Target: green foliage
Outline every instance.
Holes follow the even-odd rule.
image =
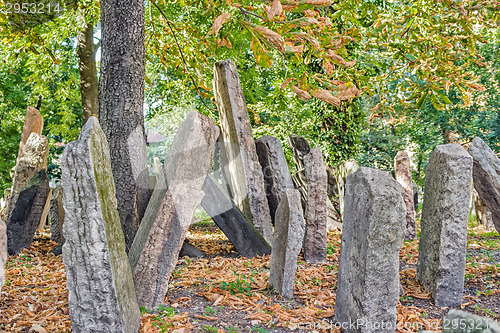
[[[233,295],[239,293],[240,293],[244,294],[248,296],[252,296],[251,289],[251,282],[254,282],[252,278],[246,279],[246,277],[239,274],[234,271],[233,273],[237,276],[236,280],[233,282],[225,282],[225,281],[220,284],[220,288],[223,290],[227,290],[231,292]]]

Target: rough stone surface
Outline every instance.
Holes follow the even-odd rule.
[[[188,242],[184,241],[181,250],[179,254],[179,258],[186,256],[193,258],[203,258],[204,256],[203,252]]]
[[[304,158],[304,164],[307,183],[307,200],[305,212],[305,218],[306,224],[304,242],[304,257],[307,262],[314,263],[320,263],[326,261],[328,207],[327,204],[328,199],[327,194],[327,174],[320,148],[312,148],[309,153]]]
[[[404,240],[406,208],[403,198],[403,189],[388,173],[370,168],[362,167],[347,177],[346,184],[345,209],[341,245],[335,312],[335,320],[342,323],[355,323],[359,321],[364,324],[345,330],[345,332],[382,333],[396,332],[397,313],[396,309],[399,298],[399,253]]]
[[[37,229],[39,231],[43,230],[46,227],[44,226],[48,226],[48,217],[50,210],[50,202],[52,195],[52,189],[49,189],[49,192],[47,197],[46,202],[42,211],[42,213]]]
[[[50,220],[51,240],[52,240],[60,244],[64,242],[64,237],[62,231],[64,220],[64,211],[62,203],[62,199],[63,195],[62,186],[59,186],[54,189],[53,188],[52,197],[50,201]]]
[[[473,191],[476,193],[473,195],[474,199],[474,209],[476,214],[477,220],[479,225],[483,226],[485,229],[489,230],[494,228],[494,226],[491,213],[487,206],[486,206],[477,193],[477,191]]]
[[[434,299],[437,306],[457,307],[462,305],[466,258],[467,226],[472,175],[472,158],[460,145],[454,144],[438,145],[431,154],[426,170],[421,223],[421,231],[417,269],[417,278]]]
[[[44,169],[37,172],[31,179],[27,186],[22,190],[10,215],[7,223],[8,245],[8,254],[13,255],[30,246],[40,221],[43,211],[50,189],[46,172]]]
[[[22,154],[23,149],[31,133],[35,133],[40,134],[42,133],[44,123],[43,122],[43,118],[39,111],[35,107],[28,106],[23,127],[19,148],[17,159],[18,162]]]
[[[140,326],[140,313],[136,298],[132,276],[125,249],[125,241],[118,213],[114,182],[111,169],[109,150],[106,139],[95,117],[90,117],[84,126],[78,140],[67,145],[61,161],[62,181],[64,194],[63,201],[65,220],[63,227],[65,242],[63,248],[63,261],[66,268],[69,309],[73,332],[106,333],[110,332],[137,333]]]
[[[5,280],[5,264],[7,260],[8,255],[7,254],[7,240],[6,225],[4,221],[0,218],[0,290],[1,290],[4,284]]]
[[[201,204],[204,209],[224,233],[231,242],[240,255],[244,257],[251,258],[260,255],[267,255],[271,254],[271,247],[253,225],[246,220],[242,213],[235,205],[211,175],[208,175],[202,189],[205,194]]]
[[[48,146],[48,141],[45,136],[35,133],[31,133],[24,147],[20,158],[15,168],[13,179],[13,184],[8,206],[8,215],[11,214],[20,193],[23,188],[27,185],[30,180],[39,170],[47,168]]]
[[[406,151],[399,151],[395,158],[395,170],[396,180],[400,183],[404,190],[404,199],[406,207],[406,232],[405,239],[410,240],[417,238],[416,227],[414,200],[412,178],[410,163],[410,159]]]
[[[214,69],[214,91],[220,117],[221,129],[228,163],[229,177],[229,184],[234,201],[241,210],[248,221],[254,225],[268,243],[272,241],[272,231],[271,217],[267,200],[262,169],[259,163],[247,108],[235,64],[230,60],[216,62]]]
[[[443,333],[500,333],[500,327],[498,322],[490,318],[480,316],[460,310],[451,309],[445,317],[443,321]]]
[[[493,224],[494,224],[497,231],[500,232],[500,160],[486,143],[478,137],[476,137],[469,147],[469,153],[473,158],[473,171],[474,187],[480,198],[488,208],[491,211]]]
[[[300,192],[294,189],[286,189],[276,212],[275,229],[273,241],[271,257],[269,282],[271,287],[275,289],[285,298],[292,298],[294,289],[294,281],[297,264],[297,257],[300,252],[305,231],[305,224],[302,210]]]
[[[208,172],[212,165],[215,143],[219,134],[219,130],[213,120],[192,110],[181,124],[177,132],[165,162],[164,170],[157,183],[129,253],[129,258],[132,268],[138,301],[141,306],[151,309],[162,303],[167,292],[169,280],[174,269],[187,231],[191,223],[193,214],[203,198],[202,186]]]
[[[264,175],[265,188],[271,216],[273,223],[275,222],[275,215],[277,208],[286,189],[289,188],[293,189],[294,186],[283,150],[280,140],[271,136],[265,136],[255,141],[258,156]]]

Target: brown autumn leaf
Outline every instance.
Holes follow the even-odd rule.
[[[294,85],[292,87],[293,92],[297,94],[296,95],[304,101],[310,100],[311,96],[308,92],[301,89]]]
[[[328,50],[327,57],[328,57],[332,60],[346,67],[350,67],[354,66],[356,62],[355,60],[351,61],[348,62],[339,55],[332,50]]]
[[[285,53],[285,42],[283,37],[277,33],[265,27],[256,25],[252,25],[252,28],[256,31],[260,33],[267,41],[268,42],[281,52]]]
[[[287,42],[285,45],[285,49],[287,53],[295,53],[302,54],[304,49],[304,45],[303,44],[299,45],[294,45],[291,43]]]
[[[273,0],[273,1],[271,4],[271,5],[268,10],[268,19],[271,20],[276,16],[277,16],[281,15],[282,11],[282,7],[281,0]]]
[[[281,85],[281,89],[284,90],[290,83],[291,82],[296,79],[292,77],[290,77],[286,79]]]
[[[331,62],[328,60],[324,60],[323,66],[325,69],[328,76],[331,76],[333,73],[333,66],[332,62]]]
[[[317,91],[313,92],[314,93],[312,95],[316,98],[321,100],[332,105],[339,106],[341,105],[341,100],[337,97],[333,96],[331,92],[329,90],[323,89],[318,89]]]
[[[449,80],[448,79],[445,83],[445,89],[447,94],[449,93],[449,89],[451,85],[451,81]]]
[[[361,95],[361,92],[356,86],[352,85],[347,89],[342,91],[338,94],[336,96],[338,99],[343,100],[349,100],[353,98],[358,97]]]
[[[219,32],[223,25],[230,16],[230,14],[228,13],[224,13],[220,15],[214,20],[214,21],[213,25],[210,30],[209,29],[208,35],[212,34],[217,35]]]

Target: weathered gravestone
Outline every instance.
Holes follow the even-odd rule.
[[[500,232],[500,160],[487,144],[481,139],[481,138],[476,137],[469,147],[469,153],[473,158],[473,171],[474,187],[480,198],[488,208],[490,210],[493,223],[497,231]]]
[[[50,203],[52,196],[52,189],[49,188],[49,192],[47,197],[46,202],[43,208],[41,216],[37,229],[39,231],[43,230],[46,227],[44,226],[48,226],[48,217],[50,210]]]
[[[404,190],[404,199],[406,207],[406,232],[405,239],[410,240],[417,238],[416,227],[415,212],[412,177],[410,163],[410,159],[406,151],[399,151],[395,158],[395,170],[396,180],[400,183]]]
[[[70,143],[66,147],[61,161],[62,183],[64,193],[63,200],[65,215],[63,230],[65,241],[63,248],[63,261],[66,268],[69,308],[73,331],[78,332],[110,332],[137,333],[140,326],[140,313],[136,298],[132,276],[125,249],[125,241],[117,209],[114,180],[111,169],[109,149],[105,136],[100,127],[97,118],[91,116],[84,126],[78,140]]]
[[[271,257],[269,282],[271,287],[275,289],[285,298],[292,298],[294,289],[294,281],[297,264],[297,258],[301,250],[305,229],[305,224],[302,210],[300,192],[294,189],[286,189],[276,212],[275,227]]]
[[[362,167],[347,177],[346,186],[345,208],[342,235],[335,312],[335,320],[347,326],[346,332],[361,332],[366,333],[395,332],[397,317],[396,307],[399,299],[399,254],[404,238],[406,224],[405,219],[406,212],[402,188],[388,173],[370,168]],[[350,327],[350,322],[356,325]]]
[[[16,163],[22,155],[23,148],[31,134],[31,133],[35,133],[40,134],[42,133],[44,123],[43,122],[43,118],[39,111],[35,107],[28,106],[23,127],[17,158]]]
[[[64,220],[64,211],[62,203],[62,199],[63,195],[62,186],[59,186],[53,189],[53,193],[52,197],[50,201],[50,220],[51,240],[60,244],[64,242],[64,237],[62,231]]]
[[[472,174],[472,158],[460,145],[454,144],[438,145],[431,154],[426,170],[421,223],[421,231],[417,269],[417,278],[434,299],[437,306],[457,307],[462,304],[466,257],[467,227]]]
[[[227,177],[233,199],[243,213],[247,220],[251,222],[262,235],[267,242],[271,244],[273,229],[272,231],[271,217],[267,200],[262,169],[259,163],[247,109],[235,64],[230,60],[216,62],[214,69],[214,91],[220,118],[222,134],[227,157],[229,176]]]
[[[489,230],[494,228],[494,226],[492,218],[492,214],[491,212],[481,199],[477,193],[478,192],[474,190],[475,193],[473,194],[474,202],[474,208],[477,219],[479,225],[483,226],[485,229]],[[473,169],[474,171],[474,166]]]
[[[8,215],[11,214],[20,193],[23,188],[27,185],[30,180],[39,170],[47,168],[48,146],[48,141],[45,136],[35,133],[31,133],[24,147],[20,158],[16,165],[14,174],[11,194],[8,206]]]
[[[307,182],[307,200],[305,212],[305,218],[306,222],[304,242],[304,258],[307,262],[314,263],[326,262],[327,248],[327,230],[328,208],[327,204],[328,200],[327,191],[327,174],[320,148],[312,148],[309,153],[304,158],[304,165]]]
[[[234,204],[226,193],[224,192],[211,175],[207,175],[202,190],[205,194],[201,204],[207,213],[224,233],[240,255],[249,258],[259,255],[266,255],[271,254],[271,248],[254,226],[247,221],[241,212]]]
[[[265,188],[271,216],[273,223],[275,222],[275,214],[278,206],[287,188],[293,189],[294,185],[289,171],[287,163],[280,140],[271,136],[264,136],[255,141],[257,153],[262,169],[264,176]]]
[[[6,225],[2,219],[0,217],[0,290],[1,290],[4,284],[5,280],[5,264],[7,260],[7,240]]]
[[[203,198],[202,186],[208,172],[212,165],[215,143],[220,131],[213,120],[192,110],[181,124],[177,132],[165,162],[164,170],[157,183],[129,253],[129,258],[132,268],[138,301],[141,306],[151,309],[162,303],[167,292],[169,279],[175,267],[187,231],[191,223],[193,214]]]
[[[21,191],[7,223],[8,245],[8,254],[13,255],[30,246],[40,221],[43,211],[50,189],[46,172],[43,168],[33,176],[26,187]]]

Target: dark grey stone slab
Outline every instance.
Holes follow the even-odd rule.
[[[64,237],[62,231],[64,220],[64,211],[62,203],[62,186],[59,186],[54,189],[53,188],[52,197],[50,201],[50,220],[51,240],[52,240],[60,244],[64,243]]]
[[[208,175],[202,189],[205,194],[201,204],[204,209],[229,239],[237,251],[244,257],[251,258],[260,255],[267,255],[271,254],[271,248],[254,226],[247,221],[239,209],[234,204],[228,196],[215,181],[211,175]]]
[[[406,212],[402,187],[386,172],[370,168],[362,167],[347,177],[346,186],[345,208],[342,235],[335,312],[335,320],[341,323],[355,323],[354,327],[347,326],[346,332],[381,333],[394,333],[396,329],[397,313],[396,309],[399,298],[399,254],[404,238],[406,222],[405,218]]]
[[[431,154],[426,170],[421,223],[421,230],[417,271],[417,278],[432,296],[437,306],[457,307],[462,304],[466,259],[467,226],[472,176],[472,157],[459,145],[451,144],[437,146]]]

